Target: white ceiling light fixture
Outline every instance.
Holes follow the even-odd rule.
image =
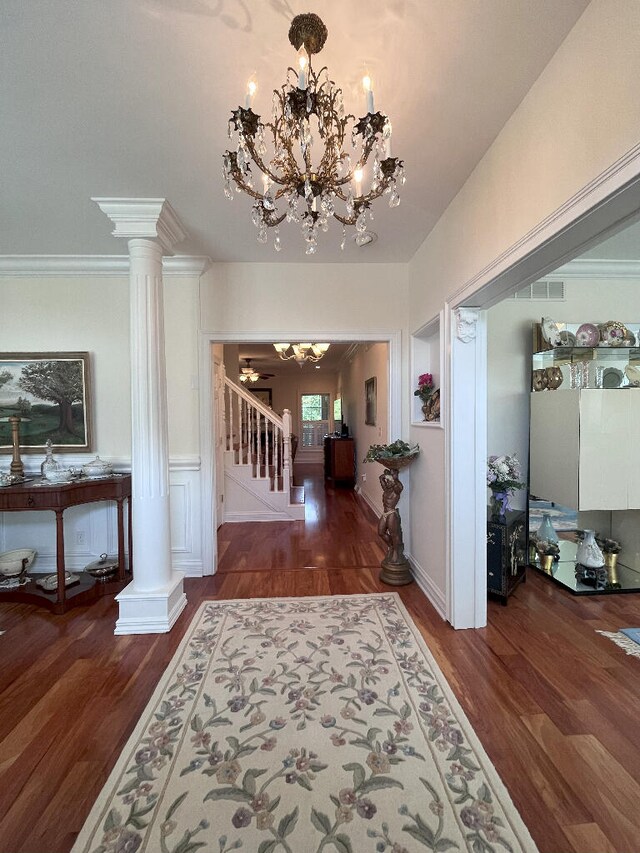
[[[261,379],[273,378],[274,374],[258,372],[251,365],[252,358],[244,358],[246,366],[242,367],[238,378],[240,382],[244,384],[249,383],[253,383]]]
[[[373,85],[368,74],[362,80],[367,112],[360,120],[345,112],[342,90],[330,79],[326,67],[315,73],[310,58],[322,50],[329,31],[318,15],[310,13],[294,16],[289,32],[289,40],[298,52],[299,70],[289,67],[286,82],[272,93],[272,121],[263,123],[251,107],[257,87],[254,79],[249,82],[244,106],[233,111],[229,124],[229,138],[237,143],[236,151],[227,150],[223,158],[226,196],[231,200],[235,192],[245,192],[254,199],[252,219],[258,230],[258,242],[267,243],[267,228],[275,227],[274,248],[280,252],[279,224],[284,220],[300,223],[308,254],[316,253],[318,230],[327,231],[330,218],[336,218],[343,226],[341,249],[346,243],[346,225],[356,225],[356,244],[366,233],[367,218],[372,218],[371,203],[383,194],[389,194],[389,207],[396,207],[400,202],[398,189],[405,181],[403,161],[391,156],[391,123],[385,114],[375,111]],[[254,187],[254,175],[260,176],[262,186]],[[373,159],[367,176],[364,169],[372,154]],[[268,160],[267,135],[272,148]]]
[[[295,359],[301,368],[307,362],[317,362],[321,360],[329,348],[330,343],[300,343],[292,344],[284,343],[274,343],[274,347],[281,360],[286,360]],[[290,347],[292,352],[287,354]]]

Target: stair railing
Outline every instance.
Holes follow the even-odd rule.
[[[241,385],[228,378],[222,367],[223,382],[219,409],[224,427],[225,449],[234,452],[233,458],[234,464],[252,464],[254,478],[270,480],[271,491],[290,493],[292,463],[291,454],[291,411],[285,408],[282,418]]]

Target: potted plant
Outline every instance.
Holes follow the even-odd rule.
[[[420,398],[422,405],[424,420],[429,421],[439,420],[440,412],[440,390],[435,388],[432,373],[423,373],[418,378],[418,386],[414,391],[414,395]]]
[[[385,466],[386,468],[399,470],[410,464],[419,454],[419,445],[410,446],[408,443],[398,439],[392,443],[384,445],[379,445],[375,444],[371,445],[363,461],[368,462],[375,461]]]

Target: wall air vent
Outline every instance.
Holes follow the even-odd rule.
[[[564,301],[565,297],[565,285],[563,281],[551,280],[539,280],[530,284],[513,294],[511,298],[520,300],[551,301]]]

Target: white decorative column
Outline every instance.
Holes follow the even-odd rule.
[[[487,452],[486,399],[486,313],[476,308],[463,307],[446,312],[449,361],[448,389],[449,410],[447,420],[448,467],[451,489],[449,494],[448,595],[448,618],[455,628],[478,628],[486,625],[487,612],[486,541],[486,456]]]
[[[167,392],[164,330],[162,256],[186,236],[175,213],[165,199],[96,199],[94,200],[115,225],[112,235],[127,238],[129,252],[132,417],[133,581],[115,598],[119,603],[119,615],[114,634],[160,633],[169,631],[186,605],[182,573],[173,571],[171,561]]]

